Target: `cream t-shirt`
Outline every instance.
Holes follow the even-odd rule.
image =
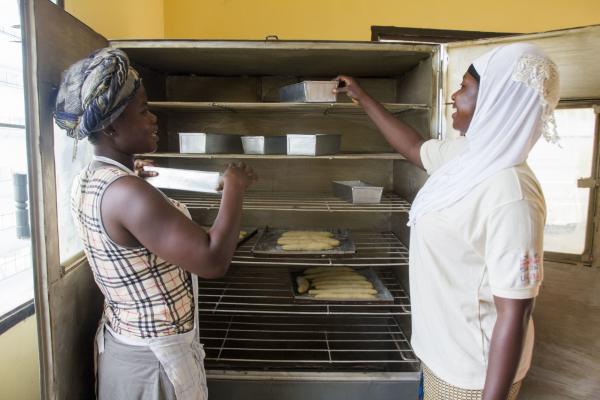
[[[411,229],[410,244],[410,291],[412,307],[412,345],[416,354],[436,376],[453,385],[467,389],[480,389],[484,388],[491,336],[496,318],[493,296],[515,299],[531,298],[537,296],[543,273],[543,234],[546,212],[544,199],[539,183],[526,163],[501,171],[477,185],[467,196],[448,208],[423,215]],[[465,145],[464,137],[445,141],[431,140],[423,143],[420,154],[425,169],[430,174],[460,153]],[[522,380],[530,366],[534,336],[533,323],[530,319],[524,347],[515,381]]]

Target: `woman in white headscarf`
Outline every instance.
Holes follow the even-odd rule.
[[[409,217],[411,229],[410,252],[410,288],[412,307],[412,345],[423,366],[424,399],[515,399],[530,365],[534,335],[531,313],[542,279],[543,233],[546,211],[541,187],[526,162],[529,153],[541,135],[552,142],[556,140],[553,111],[558,101],[559,78],[555,64],[535,46],[519,43],[496,48],[475,60],[464,75],[460,88],[453,95],[453,127],[461,132],[461,138],[425,141],[413,128],[396,119],[359,87],[354,79],[344,76],[336,78],[342,83],[336,91],[345,93],[361,105],[391,145],[412,163],[426,170],[430,177],[415,198]]]

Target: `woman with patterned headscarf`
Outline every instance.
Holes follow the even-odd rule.
[[[76,141],[88,138],[94,147],[94,161],[76,177],[72,190],[71,200],[73,216],[96,282],[105,298],[103,317],[96,336],[97,354],[97,395],[100,400],[151,399],[199,400],[208,398],[203,362],[204,352],[198,340],[197,313],[197,276],[210,279],[225,275],[237,244],[240,228],[243,193],[256,178],[252,169],[242,164],[229,166],[223,177],[223,194],[220,208],[212,229],[208,232],[192,221],[185,206],[167,197],[133,172],[135,154],[156,151],[158,137],[157,117],[149,111],[145,89],[138,74],[129,64],[128,58],[121,50],[105,48],[74,64],[64,73],[56,104],[55,121]]]
[[[525,160],[540,136],[557,141],[553,113],[559,98],[559,80],[556,65],[535,46],[519,43],[496,48],[475,60],[464,76],[459,90],[453,94],[453,127],[461,132],[461,138],[425,141],[415,130],[395,118],[373,99],[351,77],[341,76],[336,79],[345,84],[336,91],[345,93],[362,106],[392,146],[412,163],[426,170],[430,176],[415,198],[409,217],[410,235],[410,291],[412,307],[412,345],[423,366],[424,399],[515,399],[531,363],[534,335],[531,313],[542,279],[543,234],[546,214],[545,202],[540,185]]]

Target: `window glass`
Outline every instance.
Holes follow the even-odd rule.
[[[33,299],[33,284],[27,176],[27,156],[22,67],[20,21],[18,1],[4,1],[0,15],[0,317]]]
[[[56,174],[58,223],[59,235],[60,261],[62,265],[83,251],[83,246],[73,221],[71,212],[70,197],[72,182],[82,169],[86,167],[91,160],[93,154],[91,145],[87,139],[78,141],[75,160],[73,157],[75,142],[72,138],[68,137],[62,129],[55,125],[54,129],[55,137],[55,162]]]
[[[590,177],[592,170],[595,122],[596,116],[592,108],[556,109],[555,114],[560,141],[558,145],[548,143],[541,137],[529,156],[528,162],[538,178],[543,189],[547,207],[547,218],[545,230],[544,247],[545,251],[565,253],[580,254],[584,251],[586,236],[590,188],[578,188],[577,183],[578,179],[584,177]]]

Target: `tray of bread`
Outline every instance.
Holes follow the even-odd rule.
[[[390,304],[394,302],[393,296],[372,269],[368,268],[355,269],[350,267],[338,266],[330,266],[326,267],[313,267],[302,270],[290,270],[294,300],[298,303],[319,301],[334,302],[365,304]]]
[[[310,255],[333,256],[352,256],[356,251],[355,246],[352,240],[350,230],[346,229],[306,229],[302,230],[282,229],[277,229],[266,227],[260,231],[260,235],[252,250],[253,255],[268,256],[297,256]]]

